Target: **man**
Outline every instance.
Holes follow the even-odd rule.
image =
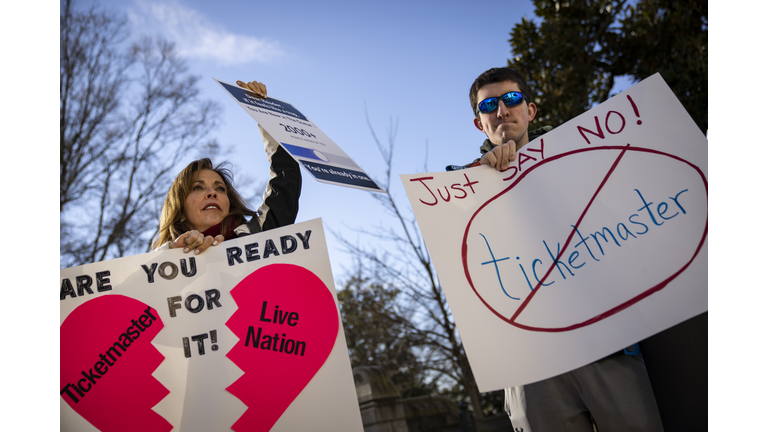
[[[505,389],[505,408],[516,431],[525,432],[591,432],[595,423],[599,431],[662,431],[663,429],[651,386],[639,348],[635,345],[598,361],[561,375],[528,385]],[[508,168],[511,161],[515,161],[517,152],[531,140],[553,128],[548,126],[529,132],[528,125],[537,113],[537,107],[531,100],[530,91],[524,77],[512,68],[492,68],[480,75],[470,88],[470,101],[475,115],[474,124],[477,129],[486,134],[487,138],[481,147],[482,157],[465,166],[448,166],[448,171],[487,164],[500,171]]]
[[[551,130],[552,126],[545,126],[529,133],[528,125],[537,113],[537,106],[530,101],[530,93],[527,83],[522,75],[510,68],[493,68],[478,76],[470,90],[470,100],[475,116],[474,125],[488,137],[480,148],[482,157],[464,166],[448,166],[447,170],[452,170],[476,166],[480,164],[488,164],[499,170],[507,169],[510,162],[515,160],[517,152],[531,140]],[[516,104],[509,106],[497,98],[510,93],[518,93],[509,96],[508,102]],[[479,103],[491,99],[481,107],[489,112],[485,113],[481,112]]]

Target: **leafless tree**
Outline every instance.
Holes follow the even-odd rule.
[[[459,387],[462,397],[468,397],[475,413],[479,416],[490,411],[483,401],[471,369],[448,304],[414,217],[405,214],[390,192],[393,155],[398,123],[391,120],[388,129],[388,141],[385,145],[380,141],[370,122],[366,111],[366,118],[370,130],[385,163],[385,181],[379,182],[387,193],[371,193],[392,219],[394,223],[386,227],[382,226],[355,230],[373,241],[365,245],[360,245],[339,234],[333,233],[350,255],[363,259],[366,268],[365,276],[376,283],[389,287],[400,293],[400,315],[407,318],[398,320],[407,325],[411,337],[419,341],[413,344],[421,347],[420,368],[431,371],[443,387]]]
[[[177,56],[173,44],[167,41],[145,37],[129,43],[125,19],[93,8],[85,12],[76,11],[70,0],[65,0],[61,8],[60,35],[60,266],[66,267],[147,251],[159,213],[159,208],[181,161],[190,154],[217,150],[217,143],[209,138],[210,131],[217,125],[220,108],[215,103],[199,98],[198,77],[188,76],[185,62]]]

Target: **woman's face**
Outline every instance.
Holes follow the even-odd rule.
[[[192,225],[195,230],[202,232],[209,228],[218,224],[229,214],[230,204],[225,184],[220,176],[215,172],[211,170],[200,170],[192,184],[191,190],[184,203],[184,216],[188,223]]]

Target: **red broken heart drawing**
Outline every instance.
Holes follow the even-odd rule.
[[[322,280],[310,271],[302,267],[288,264],[272,264],[254,271],[230,291],[239,308],[225,324],[240,340],[226,356],[245,372],[240,378],[226,389],[249,407],[231,428],[236,431],[268,431],[318,372],[329,356],[337,338],[340,325],[338,311],[332,294]]]
[[[546,159],[524,172],[511,185],[479,207],[468,222],[463,238],[461,254],[466,279],[474,292],[484,305],[499,318],[511,325],[528,331],[547,332],[563,332],[578,329],[598,322],[628,308],[664,288],[683,273],[700,253],[707,237],[708,227],[708,217],[704,222],[700,238],[691,251],[691,256],[681,257],[682,265],[659,282],[647,287],[629,299],[604,310],[585,320],[568,325],[547,327],[526,325],[516,321],[520,315],[533,300],[557,265],[553,262],[539,282],[511,316],[504,315],[487,300],[480,292],[473,281],[468,263],[468,235],[479,214],[493,202],[514,189],[526,177],[551,163],[575,154],[588,154],[592,152],[614,152],[617,158],[596,191],[591,195],[591,199],[585,206],[578,219],[572,222],[577,229],[593,203],[625,154],[632,152],[666,158],[677,164],[677,170],[693,170],[693,177],[699,177],[703,185],[703,193],[707,195],[708,185],[706,177],[700,168],[681,158],[661,151],[628,146],[599,146],[566,152]],[[574,236],[576,229],[574,229],[562,245],[561,254],[556,260],[561,259],[569,245],[575,243]]]
[[[60,395],[76,412],[101,431],[170,431],[173,427],[169,422],[151,409],[170,392],[151,375],[164,359],[163,355],[150,343],[164,326],[157,312],[140,301],[120,295],[104,295],[88,301],[70,313],[60,327]]]

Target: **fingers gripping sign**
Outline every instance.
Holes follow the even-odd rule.
[[[236,84],[243,88],[252,92],[257,96],[265,99],[267,96],[267,90],[264,84],[257,81],[252,81],[247,83],[237,80]]]
[[[205,237],[202,245],[195,250],[195,254],[201,253],[211,246],[216,246],[225,240],[225,237],[220,234],[214,237],[212,236],[207,236]]]
[[[507,140],[506,134],[502,133],[502,140],[503,144],[494,147],[492,151],[486,152],[481,159],[481,164],[488,164],[500,171],[503,171],[509,168],[509,163],[515,160],[517,154],[516,143],[512,140]]]
[[[205,251],[208,247],[217,245],[225,240],[224,236],[220,234],[214,237],[212,236],[205,236],[197,230],[193,230],[185,233],[180,236],[174,241],[171,243],[170,248],[184,248],[184,253],[188,253],[189,251],[194,249],[194,254],[197,255]]]
[[[188,253],[192,249],[203,244],[204,236],[200,232],[196,230],[192,230],[185,233],[181,235],[172,242],[170,246],[171,249],[178,248],[184,248],[184,253]]]

